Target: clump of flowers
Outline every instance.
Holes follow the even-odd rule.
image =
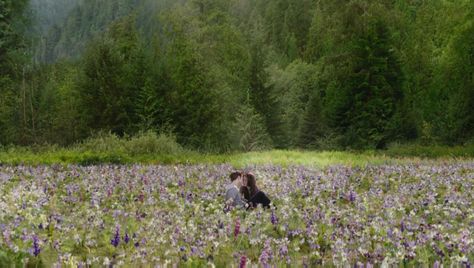
[[[262,266],[266,268],[270,267],[270,263],[272,259],[272,254],[270,242],[268,239],[265,243],[265,245],[259,258],[259,261]]]
[[[350,192],[349,190],[348,196],[348,200],[351,202],[355,202],[357,197],[357,195],[355,191],[351,190]]]
[[[271,216],[271,218],[270,218],[272,225],[276,225],[278,223],[278,219],[276,215],[272,209]]]
[[[130,238],[127,232],[124,237],[124,241],[127,245],[130,240]]]
[[[234,238],[236,238],[240,233],[240,219],[237,219],[235,223],[234,232]]]
[[[245,268],[246,266],[247,261],[247,257],[244,255],[242,255],[240,261],[239,268]]]
[[[115,229],[114,237],[111,239],[111,243],[114,247],[118,247],[118,246],[120,242],[120,227],[118,224]]]
[[[36,257],[41,253],[41,249],[39,244],[39,240],[37,235],[33,235],[32,241],[33,239],[32,251],[31,249],[32,254]]]

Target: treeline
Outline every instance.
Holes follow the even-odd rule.
[[[467,0],[451,1],[377,0],[199,0],[177,1],[125,0],[116,1],[81,0],[60,23],[40,29],[48,29],[35,47],[28,47],[21,37],[25,31],[18,24],[19,14],[25,14],[23,1],[3,0],[0,49],[1,79],[0,144],[22,144],[49,143],[68,145],[84,139],[98,132],[111,132],[120,136],[149,131],[172,131],[180,144],[190,148],[217,151],[276,148],[337,149],[385,148],[392,143],[418,142],[424,144],[463,144],[472,142],[474,135],[474,2]]]

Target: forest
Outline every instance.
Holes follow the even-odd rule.
[[[172,134],[183,147],[196,150],[218,152],[272,149],[344,150],[349,149],[383,149],[393,144],[415,143],[429,145],[463,146],[474,142],[474,0],[244,0],[30,0],[0,0],[0,144],[26,146],[41,144],[72,145],[100,133],[110,133],[121,137],[132,136],[149,131]]]
[[[473,267],[474,257],[474,0],[0,0],[0,267],[416,267]]]

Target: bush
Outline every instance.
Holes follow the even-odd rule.
[[[129,138],[127,137],[121,138],[114,134],[110,133],[100,133],[93,137],[88,139],[77,145],[77,149],[81,152],[88,152],[101,153],[109,155],[120,155],[118,156],[127,155],[131,156],[144,155],[154,155],[158,154],[175,155],[180,153],[183,151],[182,147],[178,144],[174,135],[163,133],[158,134],[152,131],[139,133],[138,135]]]
[[[183,151],[182,147],[178,144],[174,135],[162,133],[158,134],[152,131],[148,131],[137,135],[126,141],[125,146],[126,152],[130,155],[134,156],[139,155],[150,154],[171,155],[175,155],[180,153]]]
[[[110,132],[106,133],[100,131],[99,133],[87,139],[81,143],[77,144],[77,149],[81,152],[92,151],[90,152],[111,153],[126,153],[125,146],[125,139],[121,139],[116,135]]]
[[[128,158],[125,156],[118,154],[93,154],[87,153],[79,156],[77,160],[75,162],[79,164],[80,165],[86,166],[104,164],[104,163],[111,164],[124,164],[128,162]]]

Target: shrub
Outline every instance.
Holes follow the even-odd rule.
[[[140,133],[126,141],[125,146],[126,152],[130,155],[134,156],[138,155],[151,154],[158,154],[175,155],[180,153],[183,151],[182,147],[178,144],[175,135],[162,133],[158,134],[152,131]]]
[[[116,135],[110,132],[106,133],[100,132],[95,135],[78,144],[77,149],[81,152],[92,151],[90,152],[113,153],[126,153],[125,144],[125,139],[121,139]]]
[[[177,143],[175,136],[170,133],[162,133],[158,134],[152,131],[138,133],[136,136],[119,138],[116,134],[108,133],[99,133],[92,137],[77,145],[78,151],[83,153],[86,152],[100,153],[102,154],[123,156],[124,155],[134,156],[143,155],[175,155],[183,152],[183,148]]]

